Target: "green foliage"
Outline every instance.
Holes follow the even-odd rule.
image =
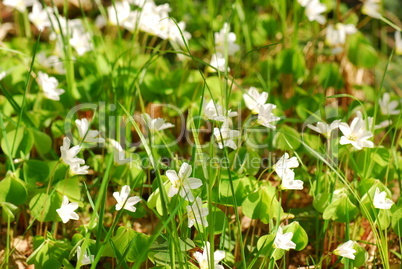
[[[267,186],[263,186],[258,189],[252,193],[248,195],[242,204],[242,207],[244,215],[252,219],[258,219],[267,224],[272,219],[278,219],[283,213],[282,209],[276,197],[275,190],[273,187]]]

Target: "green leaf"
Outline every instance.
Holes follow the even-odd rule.
[[[124,254],[127,250],[126,260],[130,262],[134,262],[141,257],[144,250],[144,246],[148,246],[149,238],[147,235],[140,233],[136,231],[131,228],[125,227],[119,227],[116,233],[116,235],[111,238],[113,245],[109,243],[106,247],[104,253],[103,251],[103,256],[110,257],[116,257],[115,251],[117,250],[120,256]]]
[[[26,201],[28,193],[27,191],[25,182],[17,178],[15,174],[8,172],[5,178],[1,181],[0,182],[0,202],[8,202],[18,206],[22,204]]]
[[[24,163],[23,168],[23,172],[25,181],[32,186],[36,186],[37,181],[38,182],[43,183],[47,182],[47,180],[49,176],[50,170],[48,164],[45,162],[37,160],[29,160]]]
[[[330,203],[331,194],[329,193],[323,192],[325,193],[319,193],[314,197],[313,204],[314,207],[318,212],[323,213],[327,207]]]
[[[284,227],[283,230],[284,233],[291,232],[293,232],[293,236],[291,240],[292,241],[296,244],[296,250],[299,251],[303,250],[307,245],[308,243],[308,236],[305,230],[300,226],[299,222],[295,221],[290,224]]]
[[[229,159],[234,171],[237,171],[238,174],[243,174],[245,173],[249,175],[254,176],[259,170],[261,166],[261,158],[258,153],[251,149],[248,149],[243,147],[235,151],[231,152],[229,155]]]
[[[213,194],[214,192],[213,198],[214,202],[228,206],[233,206],[233,197],[230,183],[233,184],[233,187],[237,203],[241,204],[249,193],[250,193],[254,190],[257,183],[255,179],[250,177],[238,178],[232,179],[232,182],[228,179],[221,177],[218,187],[213,189]]]
[[[15,217],[15,213],[18,211],[18,207],[15,205],[11,203],[5,202],[0,202],[0,207],[2,208],[3,216],[3,221],[6,222],[9,220],[10,221],[14,221]]]
[[[348,39],[348,50],[347,54],[350,61],[356,66],[366,68],[373,68],[377,64],[378,60],[378,56],[377,52],[374,47],[372,47],[369,41],[360,33],[355,33],[357,34],[351,35]]]
[[[282,215],[283,211],[282,207],[277,200],[275,195],[275,188],[268,186],[263,186],[256,191],[247,196],[242,204],[242,208],[244,215],[252,219],[260,219],[263,223],[267,224],[272,218],[276,219]]]
[[[301,78],[304,74],[306,69],[305,62],[305,58],[301,51],[290,48],[291,49],[287,49],[281,50],[276,59],[276,66],[279,71],[280,72],[284,74],[293,75],[295,79]]]
[[[72,248],[70,245],[62,241],[56,241],[51,239],[47,239],[28,257],[27,262],[29,264],[34,264],[36,268],[61,268],[61,263],[60,266],[58,261],[65,259],[68,259],[68,256]],[[57,267],[50,267],[55,266]]]
[[[56,211],[60,207],[62,203],[62,199],[61,195],[56,192],[51,195],[44,193],[40,193],[36,195],[31,199],[29,203],[29,207],[31,211],[31,215],[36,217],[37,220],[43,222],[52,221],[56,221],[60,219]]]
[[[395,211],[394,211],[392,215],[392,219],[391,224],[392,228],[399,237],[402,237],[402,208],[400,208]]]
[[[212,227],[213,229],[214,234],[221,234],[225,231],[229,224],[229,222],[226,215],[223,211],[216,207],[212,207],[212,212],[210,212],[207,218],[208,221],[209,219],[208,227],[204,227],[200,225],[195,224],[194,226],[200,233],[204,233],[206,230],[208,233],[212,232]]]
[[[300,145],[301,144],[300,139],[300,134],[294,129],[288,126],[282,126],[276,133],[274,137],[274,146],[279,149],[284,150],[293,150],[297,149]]]
[[[65,195],[73,200],[79,201],[81,199],[81,195],[80,184],[78,177],[72,177],[74,178],[70,178],[63,180],[59,181],[56,186],[56,190],[62,195]]]
[[[49,152],[51,148],[52,144],[52,141],[50,137],[45,133],[39,131],[33,130],[32,131],[33,137],[36,150],[41,154],[45,154]]]
[[[327,220],[331,219],[338,222],[344,222],[351,221],[358,215],[359,211],[359,210],[349,199],[346,195],[342,195],[342,196],[334,201],[324,210],[323,217],[326,221]]]
[[[380,230],[386,230],[389,226],[391,223],[391,213],[389,209],[379,209],[379,212],[377,216],[376,221],[375,221]]]
[[[343,78],[341,73],[340,72],[340,68],[338,64],[334,62],[330,62],[332,63],[325,63],[319,64],[316,66],[316,70],[318,73],[318,81],[323,88],[326,89],[332,87],[339,90],[339,89],[343,88],[344,84]]]
[[[32,148],[33,144],[33,137],[31,133],[21,126],[20,128],[11,131],[7,133],[6,137],[3,137],[1,141],[1,147],[6,155],[11,156],[14,158],[18,157],[22,157],[21,152],[25,155],[29,153]],[[13,148],[13,144],[14,142],[14,146]]]

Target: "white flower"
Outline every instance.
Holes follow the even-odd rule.
[[[234,139],[240,136],[240,132],[236,130],[231,130],[229,127],[229,123],[230,122],[226,121],[222,124],[221,128],[214,128],[214,135],[218,144],[219,148],[222,149],[226,146],[231,148],[233,149],[237,149],[237,146],[233,139]]]
[[[387,194],[385,191],[381,192],[380,193],[380,189],[377,187],[375,191],[375,193],[373,201],[374,207],[380,209],[389,209],[392,207],[393,203],[392,199],[386,198]]]
[[[211,252],[210,249],[210,243],[205,241],[205,245],[202,253],[200,252],[196,252],[193,254],[199,265],[200,269],[210,269],[209,264]],[[214,253],[214,263],[212,268],[217,269],[224,269],[223,265],[219,265],[219,262],[225,258],[225,252],[221,250],[216,250]]]
[[[228,68],[227,66],[225,56],[220,53],[216,53],[211,56],[210,66],[208,68],[209,71],[212,72],[216,72],[218,71],[223,72],[227,71],[228,73],[230,70],[229,66]]]
[[[285,250],[294,249],[296,248],[296,244],[293,242],[291,240],[293,236],[293,232],[290,232],[283,234],[283,230],[281,226],[279,226],[274,240],[274,247],[277,248]]]
[[[362,13],[377,19],[381,18],[382,16],[380,12],[380,6],[381,0],[366,0],[362,8]]]
[[[392,120],[385,120],[379,123],[379,124],[374,126],[374,130],[381,129],[385,128],[391,125],[392,124]]]
[[[27,6],[30,6],[34,4],[34,0],[4,0],[3,3],[5,6],[9,6],[14,8],[21,12],[22,13],[26,10]]]
[[[89,166],[87,165],[80,166],[79,164],[73,164],[71,165],[70,166],[70,167],[72,175],[82,175],[87,174],[89,173],[88,168],[89,170]]]
[[[65,70],[63,64],[63,63],[56,55],[52,55],[48,57],[46,55],[44,52],[41,52],[37,54],[36,58],[39,63],[43,66],[47,68],[51,68],[59,74],[65,74]]]
[[[114,160],[115,164],[120,165],[122,165],[130,162],[133,160],[130,158],[125,158],[125,152],[121,146],[120,143],[113,139],[109,139],[109,141],[111,144],[113,148]]]
[[[150,131],[160,131],[165,129],[174,127],[174,125],[170,123],[167,123],[165,119],[160,118],[152,119],[147,113],[143,113],[142,116]]]
[[[395,33],[395,48],[396,54],[402,55],[402,41],[401,32],[397,31]]]
[[[62,160],[67,164],[71,166],[82,164],[85,164],[85,161],[82,159],[75,156],[80,152],[81,148],[81,147],[77,145],[71,148],[70,147],[70,143],[71,143],[68,137],[64,137],[63,142],[63,146],[60,147],[61,155]]]
[[[340,245],[334,250],[334,254],[347,258],[354,260],[356,251],[353,247],[356,242],[351,240],[348,241]]]
[[[209,213],[209,211],[207,207],[203,207],[202,205],[202,201],[200,197],[197,197],[192,205],[189,205],[186,207],[188,216],[188,227],[190,228],[196,223],[201,226],[208,227],[208,223],[206,219],[206,217]]]
[[[185,47],[185,43],[188,43],[188,41],[191,37],[191,34],[185,31],[186,24],[182,21],[176,24],[170,19],[166,17],[160,21],[158,29],[160,31],[156,34],[163,39],[168,39],[173,46],[175,42],[176,43],[182,47]]]
[[[317,0],[312,0],[308,1],[304,0],[299,1],[299,3],[305,7],[305,13],[309,20],[310,21],[316,21],[321,24],[325,24],[326,20],[326,19],[321,13],[325,12],[327,9],[325,5],[319,2],[321,1]]]
[[[302,190],[304,182],[301,180],[295,180],[295,175],[294,171],[290,169],[285,169],[287,170],[283,170],[281,175],[282,183],[281,185],[283,189],[294,190]]]
[[[98,137],[100,134],[100,132],[96,130],[89,130],[89,123],[87,119],[85,118],[81,119],[74,120],[77,126],[77,127],[80,139],[81,139],[85,142],[90,143],[94,142],[97,143],[103,143],[104,141],[104,139],[100,137]]]
[[[310,1],[311,0],[297,0],[300,5],[304,7],[306,7]]]
[[[333,25],[329,25],[326,30],[326,41],[329,45],[333,46],[344,45],[346,41],[346,36],[357,32],[357,31],[356,27],[352,24],[347,24],[337,23],[334,28],[334,26]]]
[[[339,128],[343,134],[340,140],[340,144],[344,145],[347,144],[352,144],[356,149],[360,150],[365,147],[369,147],[370,148],[374,147],[374,142],[367,140],[373,136],[373,135],[370,131],[366,130],[366,124],[362,118],[360,113],[357,113],[357,117],[354,118],[350,126],[346,123],[341,122],[339,125]]]
[[[74,212],[77,208],[78,210],[78,203],[76,202],[69,203],[69,201],[68,197],[64,195],[62,200],[62,204],[60,208],[56,210],[56,211],[62,220],[63,223],[67,223],[70,219],[76,220],[80,219],[79,218],[78,214]]]
[[[60,99],[60,95],[64,93],[64,89],[58,89],[58,83],[57,79],[53,77],[49,77],[46,73],[40,72],[38,72],[38,83],[41,87],[44,93],[44,96],[49,99],[57,101],[61,100]]]
[[[204,106],[204,113],[205,115],[208,119],[217,121],[224,122],[227,120],[227,117],[233,117],[237,116],[237,112],[233,112],[230,110],[228,111],[227,116],[226,118],[226,116],[221,105],[214,103],[213,100],[211,100],[205,105]]]
[[[136,211],[136,207],[133,206],[137,204],[137,203],[141,201],[141,198],[138,196],[129,197],[130,191],[131,191],[131,190],[129,186],[127,185],[123,186],[120,192],[114,192],[112,196],[116,199],[117,203],[114,208],[118,211],[122,209],[123,208],[129,211],[134,212]]]
[[[339,128],[340,120],[334,120],[329,126],[327,123],[323,122],[319,122],[318,121],[317,126],[312,126],[314,125],[309,124],[306,126],[313,130],[323,135],[328,138],[329,138],[333,130]]]
[[[131,8],[128,2],[129,1],[123,1],[121,2],[115,2],[115,4],[108,7],[107,9],[109,21],[112,25],[118,25],[128,29],[128,30],[132,30],[135,28],[136,20],[132,15],[136,13],[132,13]]]
[[[285,174],[288,178],[289,176],[290,175],[285,173],[289,173],[292,174],[288,171],[291,169],[296,168],[299,166],[299,163],[296,157],[289,158],[289,154],[287,153],[285,153],[277,162],[273,167],[275,171],[282,180],[285,176]]]
[[[165,174],[168,178],[172,184],[169,191],[168,196],[172,197],[178,193],[182,197],[191,202],[195,200],[191,190],[199,188],[203,185],[201,180],[197,178],[190,177],[192,172],[192,168],[189,164],[184,162],[181,166],[178,175],[175,170],[167,170]]]
[[[82,30],[74,30],[72,33],[72,38],[70,38],[70,45],[76,50],[77,54],[81,56],[88,52],[92,50],[92,45],[91,36],[89,33],[85,32]]]
[[[48,14],[49,11],[51,13],[53,10],[50,8],[44,9],[42,8],[42,4],[39,2],[35,1],[33,4],[32,12],[28,15],[29,20],[34,24],[39,31],[43,31],[45,27],[51,27],[51,23]]]
[[[399,102],[395,100],[393,101],[390,100],[390,94],[386,92],[383,96],[378,102],[380,107],[381,113],[383,115],[398,115],[400,114],[400,110],[396,108],[399,106]]]
[[[264,105],[266,102],[268,98],[268,93],[264,92],[263,91],[260,95],[258,91],[255,87],[250,87],[247,93],[243,94],[243,98],[247,107],[255,114],[258,114],[260,110],[260,107]]]
[[[220,55],[224,55],[226,50],[227,50],[227,54],[232,56],[240,49],[239,45],[235,43],[236,41],[236,34],[232,32],[230,32],[230,26],[228,23],[224,23],[223,28],[218,32],[214,34],[215,40],[216,53],[217,52],[222,54]]]
[[[271,122],[274,122],[280,120],[280,118],[276,116],[272,113],[272,110],[276,108],[276,106],[272,104],[266,104],[262,106],[260,106],[257,122],[262,125],[268,128],[275,129],[276,129],[276,126],[272,125]]]
[[[5,76],[6,78],[7,73],[4,71],[2,72],[0,72],[0,82]]]
[[[88,249],[87,249],[83,256],[82,260],[81,261],[81,265],[86,265],[91,264],[94,260],[94,255],[89,255]],[[76,255],[77,253],[77,259],[79,259],[81,255],[81,248],[82,247],[78,246],[77,249]]]

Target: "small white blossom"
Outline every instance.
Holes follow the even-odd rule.
[[[329,45],[334,46],[344,45],[346,41],[346,36],[352,34],[356,33],[357,31],[356,27],[352,24],[346,24],[338,23],[334,26],[329,24],[326,30],[326,41]]]
[[[390,94],[386,92],[383,96],[378,102],[380,107],[381,113],[383,115],[399,115],[401,110],[397,109],[400,103],[396,100],[392,101],[391,100]]]
[[[64,195],[62,200],[62,204],[60,208],[56,210],[56,211],[62,220],[63,223],[67,223],[70,219],[74,220],[78,220],[79,218],[78,214],[74,212],[77,208],[78,210],[78,203],[76,202],[69,203],[69,201],[68,197]]]
[[[316,21],[321,24],[325,24],[326,20],[326,19],[321,13],[325,12],[327,9],[325,5],[319,2],[321,1],[317,0],[298,0],[299,4],[305,7],[305,13],[309,20],[310,21]]]
[[[266,102],[268,98],[268,93],[264,92],[260,94],[256,88],[254,87],[250,87],[246,94],[243,94],[243,98],[247,107],[251,110],[253,114],[258,114],[260,111],[260,107],[265,105]]]
[[[292,190],[302,190],[304,182],[301,180],[295,180],[295,174],[293,170],[289,169],[285,170],[283,170],[281,176],[282,181],[281,185],[283,189]]]
[[[380,189],[377,187],[375,191],[375,193],[373,201],[374,207],[380,209],[389,209],[392,207],[393,203],[392,199],[386,198],[387,194],[385,191],[381,192],[380,193]]]
[[[366,0],[362,8],[362,13],[374,18],[380,19],[382,17],[380,8],[381,10],[380,3],[381,5],[381,0]]]
[[[318,122],[316,125],[316,126],[309,124],[306,126],[313,130],[325,136],[325,137],[329,138],[333,130],[339,128],[340,120],[334,120],[329,126],[327,123],[323,122]]]
[[[334,251],[334,254],[347,258],[354,260],[356,251],[353,247],[356,242],[351,240],[350,240],[346,242],[337,247]]]
[[[274,169],[275,171],[281,179],[284,178],[286,173],[289,173],[289,170],[295,168],[299,167],[299,163],[296,157],[289,158],[289,154],[287,153],[285,153],[277,162],[274,166]],[[286,175],[289,176],[289,174]]]
[[[201,198],[197,197],[192,205],[189,205],[186,207],[188,216],[188,227],[190,228],[195,224],[202,225],[200,226],[208,227],[208,223],[206,219],[206,218],[209,213],[209,211],[207,207],[203,207]]]
[[[74,165],[70,165],[70,167],[72,175],[84,175],[89,173],[88,168],[89,170],[89,166],[87,165],[80,166],[79,164],[72,164]]]
[[[109,21],[111,24],[116,26],[119,25],[128,30],[132,30],[135,28],[136,20],[133,16],[134,13],[131,10],[131,8],[128,1],[124,1],[120,2],[115,2],[115,4],[108,7],[107,10]]]
[[[165,174],[168,178],[172,185],[171,186],[168,195],[170,197],[172,197],[178,193],[182,197],[191,202],[195,200],[191,190],[199,188],[203,185],[201,180],[197,178],[190,177],[192,172],[192,168],[189,164],[184,162],[181,166],[178,173],[174,170],[167,170]]]
[[[83,257],[81,261],[81,265],[86,265],[91,264],[94,260],[94,255],[89,255],[88,250],[89,249],[87,249],[83,256]],[[81,248],[79,245],[77,248],[77,253],[76,251],[77,257],[77,259],[79,259],[81,255]]]
[[[199,265],[200,269],[210,269],[209,264],[211,252],[210,247],[210,243],[205,241],[205,245],[202,252],[196,252],[193,254]],[[223,265],[219,265],[219,262],[225,258],[225,252],[221,250],[216,250],[214,253],[214,263],[212,268],[217,269],[224,269]]]
[[[129,197],[131,191],[130,186],[127,185],[123,186],[120,192],[114,192],[112,196],[116,199],[117,203],[114,208],[118,211],[122,209],[123,208],[129,211],[134,212],[136,211],[136,207],[133,206],[137,204],[137,203],[141,201],[141,198],[138,196]]]
[[[92,46],[91,36],[89,33],[85,32],[82,30],[74,30],[72,33],[72,38],[70,38],[70,44],[76,51],[79,56],[81,56],[90,51],[92,51],[93,47]]]
[[[226,146],[231,148],[233,149],[237,149],[237,146],[234,140],[235,139],[240,136],[240,132],[236,130],[233,130],[229,128],[229,123],[230,122],[226,121],[222,124],[221,128],[214,128],[214,132],[213,133],[220,149],[222,149]]]
[[[230,32],[230,26],[228,23],[224,23],[223,28],[219,31],[221,32],[214,33],[215,41],[215,46],[216,52],[220,53],[224,56],[226,49],[228,55],[232,56],[240,49],[239,45],[235,43],[236,41],[236,34],[232,32]]]
[[[272,124],[271,123],[271,122],[275,122],[281,119],[272,113],[272,110],[276,108],[276,106],[272,104],[266,104],[262,106],[260,106],[257,122],[262,125],[268,128],[275,129],[276,129],[276,126]]]
[[[0,81],[6,77],[7,73],[4,71],[2,72],[0,72]]]
[[[71,148],[70,149],[70,144],[71,144],[70,140],[68,137],[64,137],[63,141],[63,145],[60,147],[61,155],[62,160],[67,164],[71,166],[74,165],[85,164],[85,161],[82,159],[75,156],[80,152],[81,148],[81,147],[77,145]]]
[[[395,34],[395,48],[396,54],[402,55],[402,40],[401,33],[400,31],[396,31]]]
[[[39,31],[43,31],[46,27],[51,27],[51,23],[48,14],[48,12],[52,12],[51,8],[44,9],[42,8],[42,4],[39,2],[35,1],[33,4],[32,12],[28,15],[29,20],[34,24]]]
[[[58,89],[58,80],[54,77],[49,77],[46,73],[40,72],[38,72],[38,83],[41,87],[43,91],[45,97],[52,100],[59,101],[60,99],[60,95],[66,92],[62,89]]]
[[[231,70],[229,69],[231,68],[227,67],[226,60],[223,54],[219,53],[216,53],[211,56],[210,66],[208,68],[209,71],[212,72],[216,72],[218,71],[223,72],[227,71],[228,72]]]
[[[3,3],[3,5],[12,7],[16,9],[22,13],[25,11],[28,6],[32,6],[33,5],[35,1],[33,0],[4,0]]]
[[[143,113],[142,116],[150,131],[160,131],[165,129],[174,127],[174,125],[170,123],[167,123],[165,119],[159,118],[152,119],[147,113]]]
[[[224,122],[227,120],[227,117],[234,117],[237,116],[237,112],[232,112],[230,109],[227,113],[227,116],[225,114],[221,105],[215,103],[213,102],[215,101],[211,100],[205,105],[204,106],[204,113],[205,115],[208,119],[217,121]]]
[[[130,158],[125,158],[125,152],[123,148],[121,147],[120,143],[113,139],[109,139],[109,141],[112,147],[112,149],[114,156],[114,163],[118,165],[122,165],[130,162],[133,160]]]
[[[36,58],[39,63],[43,66],[47,68],[52,68],[56,72],[59,74],[65,74],[65,70],[63,64],[63,63],[60,59],[60,58],[55,55],[52,55],[48,57],[46,55],[44,52],[41,52],[37,54]]]
[[[290,232],[283,234],[283,230],[281,226],[279,226],[274,240],[274,247],[277,248],[285,250],[294,249],[296,248],[296,244],[292,241],[291,240],[293,236],[293,232]]]
[[[339,128],[343,134],[339,143],[343,145],[348,144],[352,144],[356,149],[360,150],[365,147],[369,147],[370,148],[374,147],[374,142],[367,140],[374,135],[369,131],[367,130],[365,122],[362,118],[360,113],[358,113],[357,117],[354,118],[350,126],[346,123],[341,122],[339,125]]]
[[[100,132],[96,130],[89,130],[89,126],[90,124],[86,118],[82,118],[84,119],[79,119],[75,120],[77,127],[80,139],[81,139],[85,142],[90,143],[94,142],[97,143],[102,143],[106,140],[102,139],[104,138],[98,137],[100,134]]]

